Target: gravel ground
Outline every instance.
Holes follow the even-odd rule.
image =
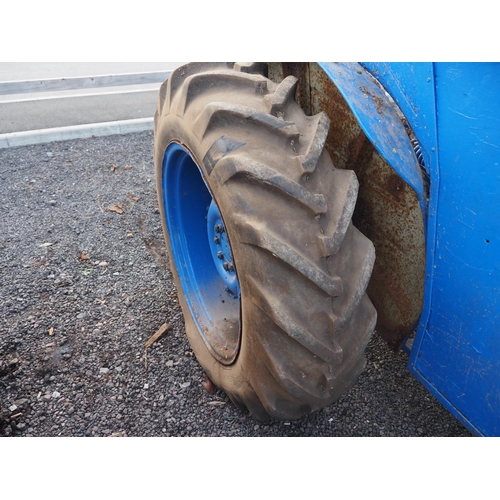
[[[395,354],[375,335],[367,347],[368,366],[353,388],[336,403],[317,413],[293,422],[257,422],[233,406],[222,390],[211,396],[202,388],[203,373],[187,342],[183,322],[165,252],[155,189],[152,155],[153,133],[147,132],[0,150],[0,248],[2,257],[0,295],[0,436],[471,436],[406,370],[407,354]],[[145,343],[165,322],[174,328],[145,351]],[[125,213],[121,214],[108,210],[117,203]]]

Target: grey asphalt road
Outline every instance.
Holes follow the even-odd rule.
[[[140,89],[134,91],[93,95],[82,95],[40,100],[25,100],[0,104],[0,133],[7,133],[93,123],[108,122],[118,120],[152,117],[156,108],[158,88],[154,88],[147,91]]]
[[[0,63],[0,85],[4,82],[16,82],[18,92],[2,93],[0,87],[0,134],[4,134],[61,127],[152,117],[157,106],[157,93],[163,79],[154,78],[154,73],[171,71],[182,63],[168,63]],[[26,83],[31,81],[44,82],[63,79],[62,88],[55,91],[48,90],[33,92],[25,92]],[[108,81],[92,88],[70,88],[76,78],[108,76]],[[144,83],[131,85],[111,85],[114,76],[130,74],[144,74]],[[45,88],[42,83],[39,88]]]

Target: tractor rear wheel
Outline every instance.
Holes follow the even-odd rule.
[[[324,147],[330,121],[324,112],[308,118],[294,100],[297,80],[290,75],[278,85],[246,66],[218,64],[189,64],[176,69],[161,88],[155,122],[155,162],[158,193],[166,243],[184,317],[187,335],[196,357],[212,381],[224,390],[238,407],[248,409],[255,419],[294,419],[331,404],[351,386],[365,365],[364,349],[375,327],[376,312],[365,292],[375,258],[373,244],[350,223],[359,187],[353,171],[335,169]]]

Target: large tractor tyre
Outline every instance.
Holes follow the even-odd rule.
[[[255,419],[295,419],[331,404],[351,386],[365,365],[364,350],[376,324],[376,311],[365,293],[374,261],[374,245],[350,223],[359,185],[353,171],[335,169],[324,147],[330,119],[323,113],[308,118],[294,100],[297,80],[290,75],[278,85],[243,65],[189,64],[176,69],[161,88],[155,122],[155,163],[159,200],[167,248],[185,322],[188,339],[199,362],[215,385],[223,389],[238,408],[247,408]]]

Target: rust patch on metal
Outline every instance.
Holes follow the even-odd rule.
[[[393,197],[393,198],[399,202],[404,202],[406,183],[398,175],[394,173],[387,176],[386,182],[386,186],[387,190]]]

